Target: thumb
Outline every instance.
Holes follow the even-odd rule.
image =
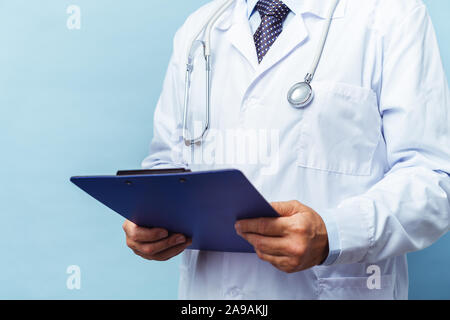
[[[277,202],[272,202],[271,205],[278,214],[283,217],[288,217],[300,212],[305,206],[298,201],[293,200],[295,201]]]

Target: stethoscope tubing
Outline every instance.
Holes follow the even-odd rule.
[[[185,81],[184,108],[183,117],[183,139],[187,147],[202,143],[210,127],[211,95],[211,37],[212,29],[217,21],[231,5],[236,0],[225,0],[208,18],[207,22],[195,35],[191,43],[187,58]],[[203,53],[205,61],[206,85],[205,107],[206,119],[201,134],[193,139],[187,138],[189,129],[187,125],[188,119],[188,110],[190,94],[190,90],[191,74],[193,69],[194,53],[196,48],[195,44],[199,42],[203,47]],[[311,84],[323,53],[328,35],[331,25],[333,16],[339,2],[339,0],[335,0],[329,10],[326,21],[317,50],[317,52],[310,68],[304,79],[304,82],[295,83],[288,92],[288,100],[291,105],[296,108],[303,108],[309,105],[314,97],[314,93]],[[296,94],[295,89],[307,89],[300,92],[306,92],[303,97],[295,98]],[[205,40],[201,41],[197,40],[203,31],[205,31]]]

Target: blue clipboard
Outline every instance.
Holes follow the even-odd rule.
[[[94,198],[127,219],[143,227],[161,227],[173,232],[181,233],[192,238],[193,242],[189,249],[229,252],[254,252],[253,247],[247,242],[236,234],[234,227],[235,222],[240,219],[264,217],[278,217],[277,213],[246,178],[243,173],[237,170],[222,170],[218,171],[169,173],[106,176],[72,177],[71,181]]]

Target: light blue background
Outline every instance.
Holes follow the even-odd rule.
[[[147,262],[133,255],[125,245],[121,218],[87,196],[68,182],[71,175],[114,173],[117,168],[138,168],[147,151],[152,134],[152,117],[170,54],[173,34],[188,15],[207,0],[174,0],[170,1],[138,0],[38,0],[0,0],[0,291],[0,298],[117,299],[176,299],[179,258],[167,263]],[[410,298],[450,298],[450,234],[430,248],[410,255]],[[447,75],[450,75],[450,58],[449,23],[450,0],[428,0],[428,4],[438,35]],[[66,268],[70,265],[80,265],[82,275],[81,291],[66,289]],[[82,14],[81,30],[68,31],[66,9],[71,4],[80,5]]]

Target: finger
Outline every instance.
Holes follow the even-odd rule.
[[[181,253],[188,247],[192,244],[192,240],[188,239],[186,243],[179,245],[176,246],[161,252],[157,254],[153,257],[154,260],[161,261],[165,261],[170,259],[180,254]]]
[[[188,239],[186,243],[178,245],[175,246],[166,250],[160,252],[154,255],[143,254],[143,253],[133,249],[133,252],[137,255],[147,260],[165,261],[180,254],[182,252],[188,247],[192,244],[192,240]]]
[[[266,254],[277,256],[288,256],[286,249],[287,246],[286,239],[279,237],[267,237],[256,234],[246,233],[241,235],[244,239],[248,241],[255,249],[255,251],[259,251]]]
[[[281,218],[257,218],[255,219],[247,219],[238,221],[235,225],[235,228],[238,233],[252,233],[269,236],[280,236],[284,235],[287,227],[286,222]]]
[[[175,234],[171,236],[162,240],[156,242],[148,243],[132,242],[129,246],[133,249],[137,251],[146,256],[153,256],[163,251],[176,246],[182,244],[186,243],[186,237],[181,234]]]
[[[148,260],[153,260],[149,257],[151,256],[146,256],[141,253],[138,251],[134,249],[131,250],[135,253],[134,254]]]
[[[258,251],[256,251],[257,254],[260,259],[267,262],[271,263],[274,267],[285,272],[291,271],[290,270],[290,262],[288,257],[280,256],[275,256]]]
[[[271,204],[274,209],[280,216],[284,217],[291,216],[297,213],[305,207],[303,204],[298,201],[288,201],[286,202],[272,202]]]
[[[123,228],[128,238],[136,242],[153,242],[167,238],[168,234],[167,230],[160,228],[149,228],[141,227],[137,225],[130,221],[124,223]]]

